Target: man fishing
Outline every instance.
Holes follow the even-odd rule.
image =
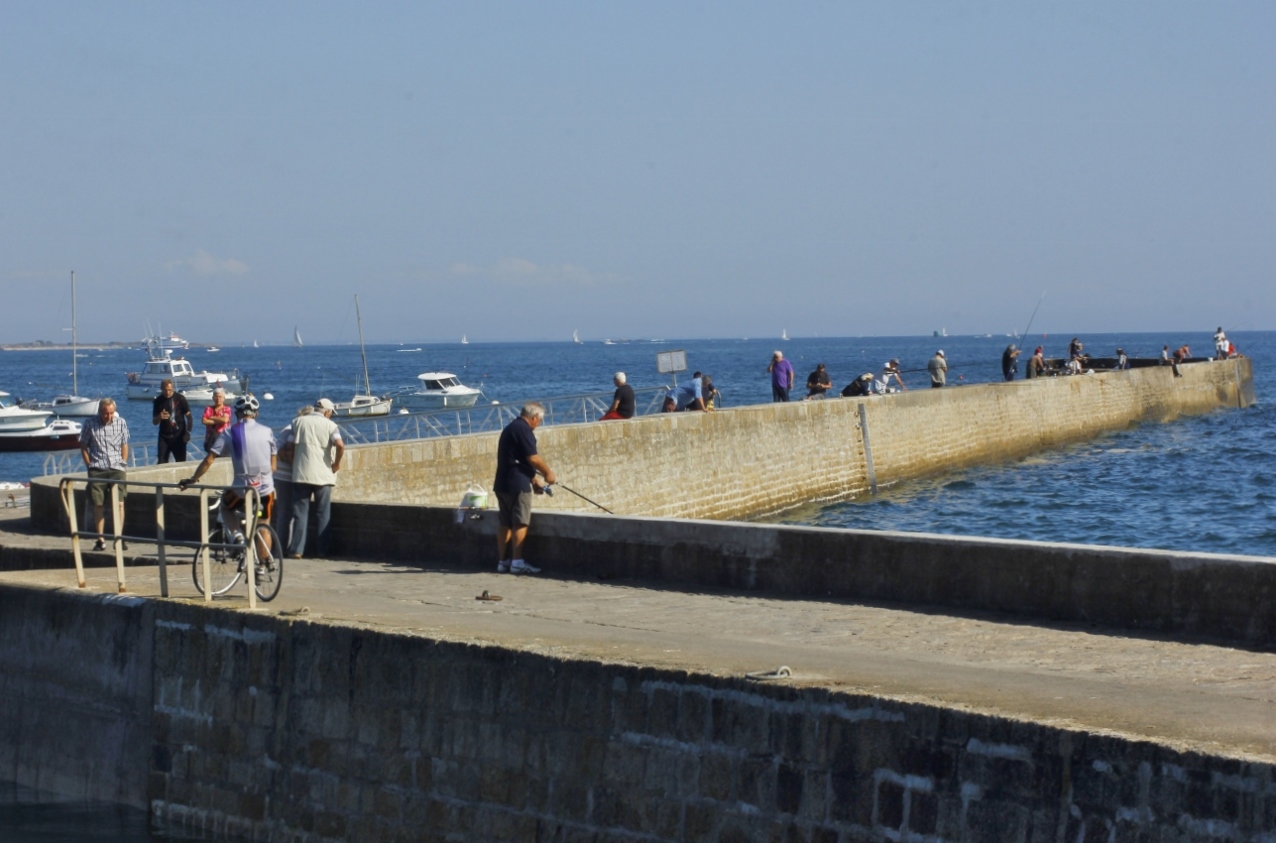
[[[499,509],[499,522],[497,532],[498,556],[497,573],[537,574],[542,570],[527,563],[523,558],[523,547],[530,524],[532,494],[542,493],[546,486],[557,482],[554,472],[538,453],[534,431],[543,423],[544,409],[539,403],[529,402],[522,407],[519,417],[510,422],[501,433],[498,443],[496,475],[493,486]]]

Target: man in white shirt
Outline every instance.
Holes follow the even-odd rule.
[[[328,398],[321,398],[315,405],[316,412],[296,417],[292,424],[294,442],[291,447],[292,475],[292,535],[288,550],[289,556],[295,559],[302,558],[306,544],[311,498],[316,504],[316,550],[319,557],[326,557],[331,547],[330,524],[331,496],[344,452],[344,446],[338,425],[330,419],[336,407]]]

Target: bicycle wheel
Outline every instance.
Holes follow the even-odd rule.
[[[281,586],[283,574],[283,548],[277,532],[268,523],[257,526],[257,539],[253,544],[258,563],[255,571],[256,581],[256,591],[258,598],[264,602],[269,602],[277,595]],[[265,550],[267,544],[270,550]]]
[[[208,548],[209,558],[209,575],[212,594],[221,595],[230,590],[238,581],[243,572],[242,566],[243,548],[231,549],[212,546]],[[202,549],[196,549],[192,566],[192,575],[195,587],[201,595],[205,594]],[[227,540],[224,528],[219,525],[211,529],[208,541],[210,545],[224,544]]]

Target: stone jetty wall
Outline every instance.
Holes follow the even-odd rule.
[[[1246,407],[1254,402],[1251,360],[1238,358],[1226,361],[1204,361],[1182,366],[1183,377],[1174,378],[1169,367],[1152,367],[1079,376],[934,389],[917,389],[891,396],[747,406],[710,413],[663,414],[619,422],[543,426],[538,432],[539,448],[563,482],[619,514],[722,519],[751,518],[817,500],[844,499],[887,486],[964,467],[1010,460],[1147,421],[1160,422],[1221,409]],[[350,447],[339,478],[334,500],[455,506],[472,482],[490,489],[498,434],[490,433]],[[59,529],[66,522],[50,479],[32,484],[32,520],[40,529]],[[538,509],[592,512],[593,506],[568,493],[538,501]],[[169,465],[131,471],[132,478],[175,481],[187,471]],[[134,494],[129,502],[132,523],[153,523],[153,503]],[[206,483],[227,483],[228,469],[219,461]]]
[[[1276,823],[1276,772],[1272,765],[973,713],[812,687],[770,685],[734,678],[612,664],[162,601],[125,600],[5,585],[0,587],[1,776],[79,796],[121,799],[197,829],[295,843],[462,840],[794,840],[815,841],[946,840],[1261,840]]]

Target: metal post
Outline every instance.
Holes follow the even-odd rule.
[[[79,588],[86,588],[86,582],[82,557],[81,541],[79,534],[77,514],[75,510],[74,481],[68,478],[62,480],[60,485],[65,509],[67,513],[72,537],[72,545],[73,555],[76,567],[77,579]]]
[[[208,542],[209,538],[209,525],[207,499],[207,489],[201,488],[199,493],[200,526],[201,546],[200,551],[203,571],[204,593],[204,600],[207,605],[212,603],[212,587],[210,579],[211,574]]]
[[[113,542],[113,548],[116,560],[118,585],[118,593],[127,593],[125,576],[122,540],[122,515],[120,511],[119,487],[116,481],[110,481],[110,496]]]
[[[256,529],[258,508],[260,504],[260,496],[256,488],[245,488],[244,496],[246,544],[244,562],[247,575],[249,603],[249,610],[257,610],[256,585],[257,540]]]
[[[159,574],[161,597],[169,597],[166,564],[165,529],[165,516],[163,486],[157,485],[155,503],[156,536],[158,551]]]

